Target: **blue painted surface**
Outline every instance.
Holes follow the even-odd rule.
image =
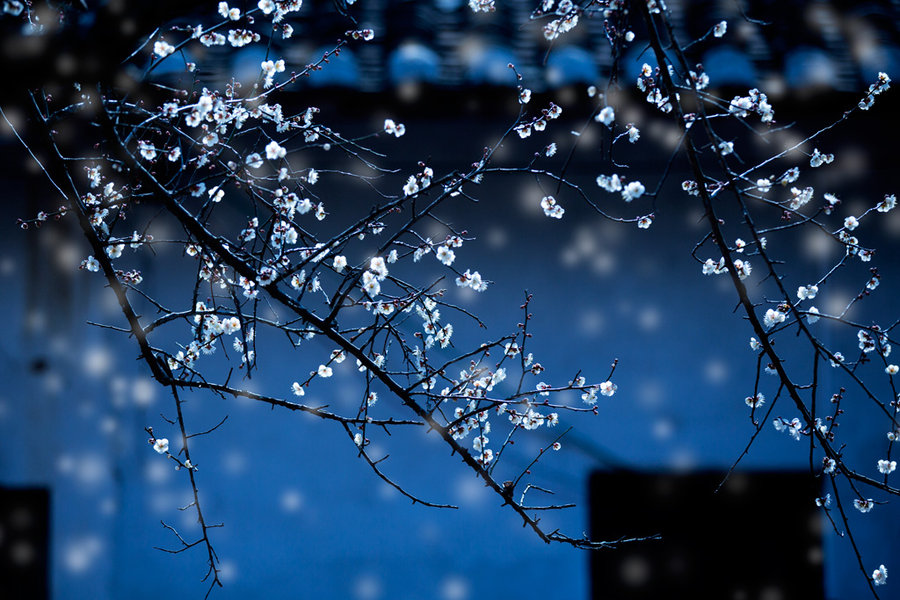
[[[388,62],[390,79],[394,85],[408,81],[419,81],[435,83],[439,80],[440,72],[440,57],[432,49],[420,44],[410,43],[402,46],[393,52]]]
[[[552,49],[548,56],[545,75],[550,86],[555,88],[575,84],[581,84],[588,85],[593,84],[599,80],[599,72],[595,60],[587,50],[574,46],[564,46],[560,48]]]
[[[341,86],[352,88],[358,88],[360,81],[360,72],[358,60],[353,50],[342,48],[340,54],[329,56],[327,68],[312,73],[309,79],[309,85],[314,87]],[[334,45],[319,47],[311,53],[309,58],[310,62],[317,62],[325,53],[334,51]]]
[[[758,79],[756,71],[752,62],[746,54],[732,47],[726,46],[719,46],[709,50],[704,54],[702,63],[705,71],[714,85],[720,85],[743,86],[749,89],[757,85]]]
[[[507,65],[516,63],[516,57],[512,49],[497,45],[488,44],[483,47],[476,47],[467,50],[464,59],[466,70],[467,83],[475,85],[515,85],[517,81],[513,70]]]
[[[811,87],[818,88],[837,88],[836,70],[832,60],[823,50],[810,47],[801,47],[789,52],[785,58],[784,76],[789,86],[798,90]]]
[[[560,382],[570,379],[578,368],[604,379],[613,358],[619,358],[616,397],[601,399],[598,417],[562,417],[577,428],[562,452],[541,463],[536,479],[580,507],[545,519],[576,535],[587,528],[585,488],[589,470],[615,465],[651,469],[728,468],[752,433],[743,399],[753,381],[755,362],[747,344],[750,329],[732,313],[734,294],[726,280],[704,277],[688,255],[700,233],[698,208],[682,195],[667,196],[656,208],[657,220],[650,231],[599,220],[573,199],[561,199],[568,213],[561,222],[544,218],[538,207],[541,192],[531,185],[498,179],[480,189],[481,204],[463,203],[447,216],[479,239],[461,248],[458,259],[495,282],[486,294],[473,296],[448,285],[448,300],[465,301],[487,322],[490,338],[514,329],[524,289],[535,291],[535,355]],[[197,431],[230,417],[217,433],[195,441],[202,500],[208,519],[225,525],[213,533],[227,585],[214,598],[474,598],[478,597],[587,598],[589,573],[584,553],[539,542],[433,437],[416,432],[372,439],[392,457],[384,464],[389,473],[424,498],[461,504],[458,512],[417,507],[379,481],[361,461],[340,429],[316,419],[198,393],[187,395],[186,417]],[[192,514],[177,509],[191,502],[184,477],[146,444],[145,425],[174,440],[177,436],[159,415],[173,413],[172,400],[149,381],[132,344],[120,334],[87,326],[86,319],[121,324],[116,306],[95,276],[76,270],[85,246],[52,224],[33,239],[5,224],[0,261],[5,313],[16,316],[11,332],[0,340],[0,374],[7,383],[0,395],[0,436],[9,450],[0,454],[0,475],[4,483],[51,485],[53,492],[53,591],[56,599],[198,597],[204,592],[202,551],[171,557],[152,546],[178,547],[159,520],[169,522],[189,538],[197,532]],[[280,341],[262,340],[258,380],[281,392],[332,348],[312,343],[298,355],[286,353]],[[888,504],[855,521],[857,539],[881,562],[898,555],[897,508]],[[797,443],[767,427],[744,464],[754,469],[803,469],[808,458]],[[827,534],[826,572],[829,598],[859,598],[862,583],[845,542]],[[841,426],[851,459],[868,465],[884,443],[869,434],[872,414],[857,397],[849,399],[860,411]],[[314,386],[305,400],[346,408],[359,400],[358,379],[347,360],[327,388]],[[867,231],[883,250],[876,262],[888,282],[899,276],[896,212]],[[140,258],[148,294],[177,299],[176,284],[192,274],[163,267],[165,252],[159,262]],[[796,285],[819,271],[827,256],[786,244],[783,255],[800,257],[789,275]],[[870,298],[878,319],[889,317],[896,306],[886,286]],[[516,445],[510,455],[521,466],[550,432],[538,431],[534,442]],[[40,274],[29,306],[23,280],[33,258]],[[40,376],[28,373],[28,363],[35,356],[46,357],[52,369]],[[460,345],[482,339],[458,321],[456,337]],[[773,544],[797,524],[773,524]],[[433,259],[422,274],[423,281],[440,272]],[[161,343],[172,346],[188,332],[187,327]],[[855,290],[850,278],[837,287]]]

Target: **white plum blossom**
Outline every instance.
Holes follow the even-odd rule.
[[[446,245],[441,245],[436,249],[435,254],[436,258],[442,263],[447,266],[451,265],[455,259],[455,252]]]
[[[545,215],[552,218],[561,219],[565,212],[563,208],[558,204],[553,196],[546,196],[542,198],[541,203],[540,203]]]
[[[600,175],[596,179],[596,180],[598,186],[609,192],[616,192],[622,190],[622,182],[617,174],[610,175],[612,176]]]
[[[316,373],[319,377],[326,378],[330,377],[334,374],[332,368],[326,365],[320,365],[317,370]]]
[[[404,135],[406,131],[405,125],[401,123],[397,124],[394,120],[387,118],[384,122],[384,130],[387,134],[392,135],[398,138]]]
[[[381,291],[381,287],[377,277],[372,272],[367,270],[363,273],[362,280],[362,288],[371,298],[375,298]]]
[[[221,325],[223,334],[228,335],[235,333],[240,330],[241,326],[239,317],[230,317],[221,321]]]
[[[160,58],[163,58],[173,53],[177,49],[163,39],[158,39],[154,44],[153,49],[153,53]]]
[[[782,185],[786,185],[790,183],[794,183],[800,176],[800,167],[792,167],[784,172],[784,173],[779,180]]]
[[[284,158],[286,155],[286,149],[279,145],[276,141],[272,140],[265,148],[266,156],[269,160],[278,160]]]
[[[810,166],[815,168],[820,166],[824,164],[830,164],[834,159],[834,154],[823,154],[816,148],[813,153],[810,159]]]
[[[236,8],[230,8],[227,2],[222,1],[218,3],[218,11],[221,16],[228,19],[235,21],[239,20],[241,16],[240,10]]]
[[[794,187],[792,187],[790,191],[792,196],[789,203],[789,209],[796,211],[806,204],[812,199],[814,192],[814,188],[808,187],[801,189]]]
[[[706,89],[709,85],[710,81],[709,77],[707,73],[702,71],[699,74],[693,71],[689,71],[690,79],[686,82],[690,85],[693,84],[696,90],[702,90]]]
[[[812,285],[798,287],[797,294],[799,300],[811,299],[815,298],[818,292],[818,285]]]
[[[717,38],[722,38],[725,34],[727,30],[727,22],[723,20],[716,24],[713,30],[713,35]]]
[[[226,44],[227,39],[223,34],[216,32],[208,32],[200,36],[200,41],[203,45],[208,47],[215,46],[221,46]]]
[[[305,391],[303,386],[297,382],[293,382],[291,387],[292,393],[296,396],[300,397],[305,395]]]
[[[628,139],[630,143],[635,143],[640,137],[640,133],[639,129],[632,125],[630,125],[627,131],[628,135]]]
[[[410,175],[406,183],[403,188],[404,196],[410,196],[416,194],[419,190],[418,181],[414,175]]]
[[[877,467],[879,472],[886,475],[891,473],[896,470],[897,464],[895,460],[887,460],[883,459],[877,461]]]
[[[474,290],[480,292],[487,289],[487,282],[483,280],[483,279],[478,271],[472,272],[467,269],[461,276],[456,279],[457,286],[462,287],[469,287]]]
[[[273,80],[275,73],[285,72],[285,62],[282,58],[276,61],[271,60],[261,61],[261,68],[265,76],[263,87],[267,88],[273,86]]]
[[[862,499],[858,498],[854,500],[853,505],[859,512],[864,513],[868,513],[873,509],[875,504],[873,499]]]
[[[874,570],[872,574],[872,578],[874,585],[885,585],[888,574],[887,568],[882,563],[878,568]]]
[[[884,199],[879,202],[876,206],[876,211],[884,213],[888,212],[897,206],[896,196],[893,194],[889,195],[885,195]]]
[[[227,38],[228,42],[232,47],[239,48],[260,40],[261,36],[258,34],[245,29],[237,29],[233,30],[229,30]]]
[[[376,256],[370,259],[369,270],[373,272],[377,277],[379,281],[383,281],[389,274],[384,257]]]
[[[261,167],[263,163],[262,158],[259,154],[259,152],[255,152],[252,154],[248,154],[246,160],[247,166],[253,169],[257,169]]]
[[[468,5],[471,10],[476,13],[483,12],[488,13],[496,11],[495,7],[494,0],[469,0]]]
[[[142,140],[138,142],[138,148],[141,155],[145,160],[151,161],[155,159],[157,155],[157,152],[153,145],[145,141]]]
[[[735,271],[736,270],[740,279],[743,280],[747,278],[752,273],[752,268],[750,262],[746,260],[741,260],[739,259],[734,262]]]
[[[751,97],[741,97],[737,96],[730,101],[729,112],[739,117],[746,117],[752,108],[753,104]]]
[[[721,274],[727,272],[725,265],[725,260],[724,257],[717,262],[710,258],[705,261],[702,266],[702,273],[705,275]]]
[[[94,256],[90,255],[82,261],[80,268],[93,272],[99,271],[100,267],[99,262]]]
[[[259,285],[264,286],[270,285],[275,279],[277,272],[273,268],[269,267],[262,267],[259,272],[257,279]]]
[[[765,396],[761,393],[757,393],[753,396],[745,397],[745,404],[753,409],[757,408],[765,403]]]
[[[337,273],[341,273],[347,265],[347,259],[343,256],[339,255],[334,257],[333,263],[333,267]]]
[[[795,417],[791,421],[781,418],[777,418],[772,422],[777,431],[782,431],[788,434],[796,440],[800,440],[801,436],[802,426],[800,419]]]
[[[595,121],[599,122],[608,127],[612,124],[615,119],[615,113],[613,108],[609,106],[605,106],[595,117]]]
[[[162,454],[166,454],[169,449],[169,440],[166,438],[156,438],[153,442],[153,448],[157,453]]]
[[[865,353],[870,353],[876,349],[876,344],[874,339],[870,332],[863,330],[859,330],[857,334],[859,344],[859,348]]]
[[[777,324],[783,323],[785,321],[786,317],[785,313],[778,310],[772,309],[768,309],[764,316],[764,323],[767,328],[770,328]]]
[[[625,201],[629,202],[642,196],[645,192],[645,187],[640,181],[632,181],[626,185],[622,192],[622,196]]]
[[[612,382],[608,380],[600,384],[599,388],[602,395],[607,396],[613,396],[617,390],[617,385]]]

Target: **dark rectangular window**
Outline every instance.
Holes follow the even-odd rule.
[[[6,600],[46,600],[49,596],[49,525],[50,495],[48,490],[36,488],[19,489],[0,487],[0,588],[0,595]]]
[[[591,538],[605,540],[660,534],[660,540],[623,544],[616,549],[591,553],[592,598],[596,600],[626,600],[672,598],[747,600],[821,599],[824,595],[823,584],[822,519],[814,502],[818,486],[808,473],[784,472],[734,473],[718,493],[713,493],[724,475],[718,471],[688,474],[595,472],[590,479]]]

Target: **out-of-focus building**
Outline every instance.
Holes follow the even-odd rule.
[[[515,77],[507,65],[513,63],[532,89],[538,91],[581,83],[596,83],[611,73],[614,60],[607,37],[606,23],[600,9],[589,9],[580,16],[581,25],[551,42],[545,39],[542,28],[554,14],[535,15],[536,2],[525,0],[498,1],[495,12],[474,13],[463,0],[402,1],[374,0],[350,7],[361,28],[373,28],[376,37],[369,43],[342,50],[326,70],[309,79],[309,86],[337,85],[364,91],[380,91],[412,83],[448,87],[513,84]],[[764,84],[773,91],[850,91],[870,82],[878,71],[895,72],[900,63],[900,4],[895,0],[844,1],[706,0],[669,0],[675,34],[683,45],[705,37],[688,50],[689,59],[702,63],[714,85],[745,87]],[[275,50],[293,61],[313,62],[349,29],[347,19],[335,11],[331,0],[306,0],[296,21],[294,35]],[[639,41],[625,51],[620,62],[627,80],[633,78],[646,58],[646,49]],[[247,64],[255,77],[258,67],[256,56],[266,49],[248,47],[220,68],[231,75]],[[728,23],[728,34],[712,43],[711,27],[723,20]],[[643,26],[634,16],[628,25],[639,34]]]
[[[587,530],[586,482],[591,469],[605,468],[614,473],[648,469],[689,471],[727,469],[752,432],[742,411],[748,379],[746,332],[731,312],[731,294],[707,283],[689,257],[700,215],[679,196],[661,203],[652,234],[601,221],[573,201],[562,227],[551,229],[538,210],[538,188],[489,177],[479,191],[483,203],[463,206],[452,216],[473,226],[472,262],[499,282],[480,302],[478,314],[503,325],[525,289],[537,290],[537,324],[548,367],[606,369],[611,358],[621,357],[620,392],[599,417],[566,437],[564,460],[546,465],[547,479],[561,498],[581,500],[580,509],[545,517],[572,531]],[[564,548],[543,546],[464,470],[444,471],[446,452],[425,438],[392,450],[391,472],[430,499],[457,502],[463,511],[439,512],[412,506],[372,476],[326,424],[285,418],[247,403],[211,401],[196,394],[187,409],[198,428],[215,425],[224,413],[231,417],[219,436],[205,438],[199,474],[212,519],[226,524],[215,532],[226,585],[219,598],[476,598],[586,598],[589,558]],[[84,324],[86,320],[118,324],[118,308],[98,280],[76,268],[86,251],[71,222],[47,223],[41,233],[13,231],[8,217],[9,235],[0,235],[0,281],[9,290],[0,303],[14,330],[0,345],[0,373],[9,382],[0,392],[0,433],[10,451],[0,454],[0,484],[51,488],[51,594],[53,598],[180,597],[202,591],[203,558],[194,553],[173,557],[154,548],[178,543],[159,522],[173,523],[185,535],[196,534],[195,518],[177,508],[189,504],[181,477],[146,445],[145,425],[163,426],[172,400],[147,376],[128,337]],[[327,96],[359,111],[337,115],[352,130],[370,126],[367,102],[383,96],[410,130],[389,159],[403,169],[426,157],[439,173],[470,162],[507,125],[482,115],[443,119],[437,108],[416,105],[417,90],[448,91],[457,99],[473,89],[516,85],[510,62],[535,93],[605,83],[615,63],[601,15],[584,15],[582,26],[550,43],[543,37],[541,18],[523,27],[538,0],[498,0],[496,12],[474,14],[463,0],[361,0],[349,9],[359,26],[375,30],[373,41],[349,45],[295,89],[302,93],[327,87]],[[900,1],[668,0],[678,38],[690,44],[689,59],[703,65],[715,87],[759,88],[783,100],[864,90],[878,71],[900,72]],[[239,50],[188,46],[186,54],[221,59],[201,62],[200,81],[258,80],[260,60],[277,55],[294,67],[317,61],[351,26],[329,0],[305,0],[291,36],[268,49],[251,45]],[[39,173],[22,176],[27,157],[12,138],[4,139],[0,180],[21,216],[34,215],[49,195]],[[832,536],[808,558],[811,566],[825,568],[826,590],[835,599],[864,586],[844,540]],[[835,150],[848,183],[860,182],[848,201],[881,195],[885,177],[862,177],[866,170],[890,168],[844,133]],[[806,469],[806,457],[788,439],[764,439],[746,461],[751,470]],[[861,542],[891,557],[900,537],[880,530],[897,508],[881,505],[858,530]],[[655,176],[668,154],[650,117],[632,171]],[[623,88],[629,87],[648,56],[636,21],[637,40],[620,59]],[[149,256],[137,255],[150,295],[163,294],[173,273]],[[352,373],[336,373],[335,381],[347,383],[310,401],[347,406],[355,400]],[[579,148],[569,172],[591,184],[600,169],[596,153]],[[822,264],[816,239],[803,240],[800,268],[812,271]],[[774,545],[802,525],[791,522],[764,533]],[[294,357],[268,354],[274,371],[290,375]],[[567,113],[553,139],[562,142],[578,122]],[[878,231],[895,246],[900,222]],[[728,34],[716,40],[708,32],[725,19]],[[676,183],[690,175],[676,164],[671,179]],[[853,451],[868,459],[875,440]],[[412,141],[429,140],[427,158]],[[175,76],[163,66],[154,76]],[[534,449],[522,444],[518,459]],[[899,270],[887,260],[886,275]],[[510,99],[505,89],[492,97]]]

